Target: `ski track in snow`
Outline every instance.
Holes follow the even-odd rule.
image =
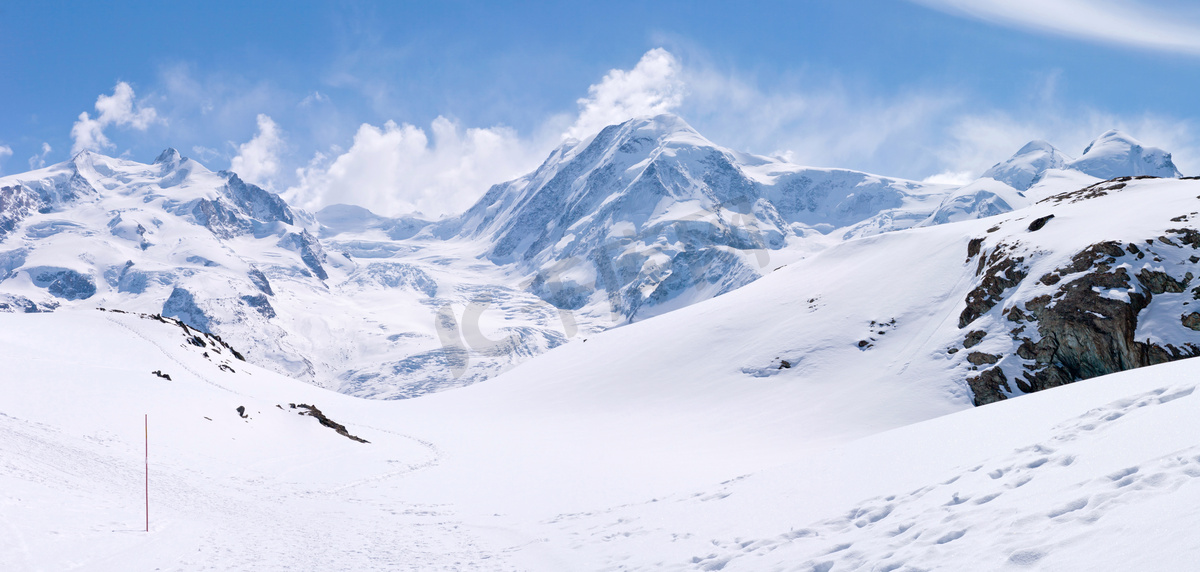
[[[238,395],[243,395],[243,394],[216,382],[196,371],[176,357],[156,340],[151,337],[124,323],[109,316],[104,316],[107,320],[129,331],[143,340],[157,348],[164,356],[172,361],[199,380],[227,392]]]
[[[1029,569],[1053,555],[1059,544],[1069,545],[1088,534],[1089,528],[1113,510],[1200,483],[1200,444],[1103,475],[1078,478],[1071,468],[1085,459],[1079,449],[1086,449],[1104,433],[1127,416],[1192,395],[1195,385],[1161,388],[1097,408],[1058,426],[1050,439],[1012,451],[1010,455],[968,469],[910,492],[865,500],[841,515],[767,537],[714,539],[699,543],[708,549],[684,562],[659,561],[632,563],[621,555],[620,542],[696,542],[693,532],[656,527],[655,505],[690,504],[693,511],[703,512],[698,503],[720,502],[736,493],[741,479],[730,480],[714,491],[583,514],[563,515],[546,523],[566,533],[576,549],[586,550],[589,545],[617,544],[605,552],[608,559],[595,570],[764,571],[824,572],[850,570],[911,572],[944,568],[945,561],[961,561],[962,554],[974,554],[980,569]]]

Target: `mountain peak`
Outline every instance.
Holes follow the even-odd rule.
[[[1101,179],[1109,179],[1122,176],[1138,176],[1145,175],[1171,178],[1180,177],[1181,173],[1173,163],[1171,153],[1156,147],[1146,147],[1138,140],[1114,128],[1102,134],[1089,144],[1080,158],[1070,163],[1069,167]]]
[[[1041,139],[1031,141],[1022,147],[1016,154],[1017,156],[1040,152],[1054,152],[1058,151],[1053,145],[1046,141]]]
[[[1044,140],[1034,140],[1025,145],[1006,161],[996,164],[981,176],[1005,183],[1018,190],[1023,191],[1028,189],[1039,180],[1044,172],[1049,169],[1062,168],[1071,159]]]
[[[154,161],[154,164],[169,164],[178,163],[182,158],[178,151],[172,147],[168,147],[160,153]]]

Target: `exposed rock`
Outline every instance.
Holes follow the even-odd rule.
[[[370,442],[350,434],[344,425],[334,422],[326,416],[315,406],[304,404],[289,404],[292,409],[305,409],[298,414],[311,416],[317,419],[321,425],[334,429],[337,433],[354,441],[365,443]]]
[[[1188,328],[1196,331],[1200,331],[1200,312],[1192,312],[1192,313],[1181,316],[1182,325]]]
[[[268,319],[276,317],[276,313],[265,294],[259,294],[254,296],[242,296],[241,299],[250,307],[256,310],[262,315]]]
[[[970,240],[968,244],[968,259],[972,258],[977,255],[980,251],[985,238],[976,238]]]
[[[252,283],[268,296],[273,296],[274,294],[273,290],[265,274],[255,267],[248,272],[248,276]]]
[[[1028,228],[1029,232],[1037,231],[1044,227],[1047,222],[1056,215],[1051,214],[1043,217],[1038,218],[1031,222]]]
[[[68,300],[77,300],[91,298],[96,292],[96,286],[90,277],[71,269],[47,267],[29,268],[29,273],[35,285],[46,288],[48,292],[56,297]]]
[[[1182,293],[1193,276],[1189,271],[1182,280],[1177,280],[1164,272],[1144,269],[1137,274],[1138,281],[1148,290],[1153,294],[1174,293]]]
[[[1027,269],[1022,266],[1023,257],[1011,258],[1001,252],[1002,246],[997,246],[991,258],[995,261],[990,263],[981,284],[967,295],[966,305],[959,318],[959,327],[963,328],[990,310],[1001,300],[1004,291],[1019,284],[1027,275]]]
[[[998,362],[1001,357],[1002,356],[975,351],[977,352],[971,352],[967,357],[967,361],[976,366],[994,364]]]
[[[968,333],[966,336],[963,343],[964,348],[970,348],[980,343],[987,334],[986,331],[980,330],[976,330]]]
[[[973,401],[975,406],[985,405],[1006,399],[1005,393],[1011,393],[1012,391],[1008,384],[1008,381],[1002,369],[997,367],[983,371],[980,375],[968,378],[967,382],[974,396]]]
[[[208,332],[210,327],[210,320],[207,314],[198,306],[192,293],[183,288],[175,287],[164,304],[161,315],[165,317],[172,317],[177,318],[179,322],[201,331]]]
[[[305,229],[298,233],[287,233],[277,245],[298,252],[302,260],[320,280],[324,280],[329,277],[322,265],[326,259],[324,251],[316,238],[309,234]]]

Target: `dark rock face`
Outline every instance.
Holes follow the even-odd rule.
[[[1015,389],[1027,393],[1129,369],[1200,355],[1200,347],[1186,342],[1179,346],[1135,340],[1139,313],[1150,305],[1155,295],[1184,293],[1193,276],[1192,271],[1176,277],[1162,270],[1144,268],[1131,277],[1128,263],[1150,256],[1156,261],[1164,260],[1163,249],[1182,249],[1190,247],[1194,232],[1174,231],[1176,239],[1165,236],[1141,246],[1111,242],[1096,243],[1073,256],[1070,263],[1038,279],[1041,284],[1058,287],[1053,293],[1040,295],[1009,307],[1003,314],[1009,322],[1028,323],[1009,332],[1018,358],[1025,363],[1012,379],[1001,368],[1015,365],[1008,361],[968,379],[977,406],[1001,400]],[[959,323],[965,327],[1000,301],[1003,287],[1015,286],[1025,276],[1004,258],[991,265],[982,285],[973,292]],[[966,359],[975,366],[999,363],[999,356],[973,351]],[[1180,316],[1183,325],[1200,332],[1200,311]],[[969,333],[963,345],[969,347],[983,337],[982,329]],[[987,280],[997,273],[992,269],[1007,270],[989,285]],[[1037,338],[1021,334],[1036,326]]]
[[[68,300],[77,300],[89,298],[96,293],[96,287],[91,278],[73,270],[61,268],[40,267],[30,269],[29,273],[35,285],[46,288],[48,292],[56,297]]]
[[[288,233],[279,241],[279,246],[298,252],[302,260],[315,275],[322,280],[328,279],[328,275],[322,265],[326,258],[325,254],[317,239],[303,229],[300,233]]]
[[[1031,222],[1028,229],[1031,232],[1037,231],[1044,227],[1047,222],[1055,216],[1051,214],[1043,217],[1038,218]]]
[[[2,239],[17,226],[20,221],[31,214],[37,212],[42,203],[35,194],[30,193],[20,186],[0,187],[0,239]]]
[[[984,330],[976,330],[967,334],[963,343],[964,348],[970,348],[980,343],[987,334]]]
[[[197,223],[209,229],[215,235],[221,238],[229,238],[250,232],[253,226],[251,221],[240,215],[237,210],[228,206],[220,199],[214,200],[200,199],[195,202],[190,214]]]
[[[163,306],[162,317],[174,317],[180,322],[203,332],[208,332],[210,327],[210,320],[203,310],[199,308],[192,293],[184,288],[175,287]]]
[[[0,312],[23,313],[32,313],[51,312],[59,307],[59,303],[51,301],[46,301],[39,304],[22,296],[4,294],[0,294]]]
[[[968,260],[972,258],[980,253],[984,238],[976,238],[970,240],[968,244]]]
[[[1006,392],[1011,394],[1011,389],[1002,368],[996,367],[984,371],[980,375],[968,378],[967,382],[974,396],[973,402],[975,406],[979,406],[1003,400]]]
[[[256,268],[249,271],[248,275],[252,283],[264,293],[269,296],[273,296],[274,294],[273,290],[265,274]]]
[[[1200,331],[1200,312],[1192,312],[1192,313],[1181,316],[1181,322],[1183,326],[1196,331]]]
[[[980,285],[969,293],[966,300],[967,306],[960,315],[958,327],[962,328],[989,311],[1003,298],[1004,291],[1017,285],[1027,276],[1027,269],[1022,265],[1024,257],[1009,257],[1006,253],[1012,247],[1001,244],[996,247],[986,262],[986,270]],[[981,257],[977,274],[983,271],[985,259]]]
[[[241,298],[247,305],[256,310],[266,318],[272,318],[276,317],[276,313],[270,303],[266,295],[262,294],[252,296],[242,296]]]
[[[1002,356],[990,354],[982,352],[971,352],[967,357],[968,362],[976,366],[996,364]]]
[[[349,433],[347,429],[344,425],[337,423],[327,417],[316,406],[305,404],[288,404],[292,409],[301,409],[300,415],[307,415],[315,418],[324,426],[335,430],[339,434],[359,443],[368,443],[370,442],[360,438]]]
[[[1137,274],[1138,281],[1152,294],[1175,293],[1182,293],[1193,276],[1191,272],[1187,272],[1181,281],[1173,278],[1165,272],[1144,269]]]
[[[265,222],[282,222],[286,224],[293,224],[294,220],[293,213],[285,201],[276,194],[267,191],[255,185],[243,182],[236,174],[228,173],[229,177],[227,184],[221,190],[234,204],[254,219]]]

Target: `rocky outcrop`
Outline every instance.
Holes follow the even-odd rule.
[[[1041,285],[1055,287],[1052,293],[1038,295],[1020,303],[1010,304],[1002,314],[1008,322],[1019,326],[1009,331],[1018,361],[1002,360],[996,355],[973,351],[965,358],[973,367],[1002,363],[967,379],[977,405],[996,402],[1015,392],[1028,393],[1102,375],[1199,355],[1200,348],[1189,341],[1170,343],[1135,340],[1139,314],[1151,304],[1156,295],[1183,294],[1194,277],[1191,271],[1173,275],[1165,270],[1166,260],[1181,260],[1170,267],[1196,265],[1200,257],[1185,255],[1200,247],[1200,235],[1183,228],[1139,245],[1111,241],[1094,244],[1073,256],[1069,263],[1037,279]],[[969,324],[1001,301],[1003,289],[1015,286],[1025,277],[1018,269],[1019,258],[993,255],[983,282],[968,298],[968,306],[960,319],[961,327]],[[1200,332],[1200,311],[1181,315],[1183,326]],[[981,329],[969,333],[963,345],[969,347],[983,338]],[[1131,275],[1135,263],[1143,267]]]
[[[303,262],[319,279],[324,280],[328,279],[328,274],[323,265],[326,259],[325,253],[318,240],[306,231],[301,229],[301,233],[289,232],[279,241],[278,246],[298,252]]]
[[[959,328],[964,327],[992,309],[1003,297],[1004,291],[1019,284],[1027,275],[1027,269],[1022,265],[1024,257],[1013,257],[1008,254],[1015,246],[1002,244],[994,248],[990,257],[980,259],[977,274],[984,274],[981,283],[967,295],[966,306],[960,315]]]
[[[0,187],[0,239],[4,238],[7,234],[14,230],[20,221],[31,214],[37,212],[40,202],[35,194],[27,192],[23,187],[17,186]]]
[[[307,415],[316,418],[321,425],[335,430],[338,434],[360,443],[368,443],[370,442],[350,434],[345,426],[330,419],[325,415],[315,406],[301,403],[303,404],[288,404],[293,409],[300,409],[299,415]]]
[[[1006,393],[1012,392],[1002,368],[996,367],[983,371],[980,375],[968,378],[967,382],[974,396],[973,401],[975,407],[1003,400]]]

